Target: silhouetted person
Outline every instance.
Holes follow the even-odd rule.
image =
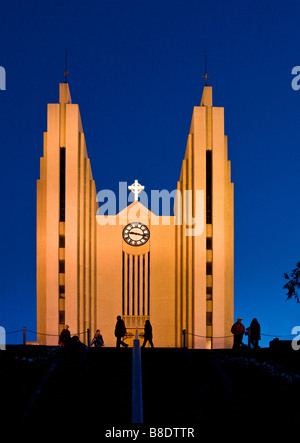
[[[59,337],[59,341],[58,341],[60,346],[65,346],[69,344],[70,342],[70,335],[69,326],[67,325],[66,324],[63,330],[62,330],[60,335]]]
[[[119,348],[120,346],[121,345],[125,347],[128,347],[128,344],[124,343],[122,340],[126,333],[126,329],[125,324],[120,315],[118,316],[117,317],[117,322],[115,328],[115,335],[117,339],[117,342],[116,347]]]
[[[259,347],[259,343],[258,343],[261,338],[260,335],[260,325],[257,319],[255,318],[254,318],[251,323],[250,326],[250,343],[255,347],[253,348],[257,348]]]
[[[231,329],[231,333],[235,336],[234,337],[233,349],[237,349],[241,347],[244,333],[245,333],[245,328],[243,324],[241,323],[242,319],[240,318],[238,318],[236,322],[237,323],[234,323]]]
[[[148,340],[152,348],[154,347],[153,344],[152,340],[153,336],[152,332],[152,328],[151,324],[149,320],[146,320],[144,330],[144,341],[141,347],[144,348]]]
[[[99,329],[97,329],[93,339],[91,342],[91,346],[100,347],[104,346],[104,341]]]

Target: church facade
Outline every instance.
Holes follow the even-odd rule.
[[[65,324],[69,325],[71,334],[78,335],[81,341],[86,342],[86,331],[100,329],[106,346],[115,346],[114,329],[117,315],[121,315],[125,322],[128,334],[126,340],[130,344],[137,330],[142,335],[146,319],[152,323],[154,345],[158,347],[180,347],[184,343],[191,348],[232,348],[231,326],[233,322],[234,292],[234,199],[230,163],[227,150],[227,138],[224,134],[224,109],[212,105],[212,87],[204,86],[200,106],[194,107],[185,153],[178,182],[173,215],[169,216],[153,214],[139,199],[140,186],[136,180],[130,188],[135,194],[135,201],[115,215],[101,215],[78,106],[72,102],[68,83],[61,83],[58,104],[48,104],[47,117],[47,131],[44,135],[44,151],[40,163],[40,176],[37,187],[37,340],[48,345],[58,345],[58,336]]]

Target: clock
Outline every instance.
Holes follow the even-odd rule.
[[[134,223],[129,223],[123,230],[123,238],[125,242],[132,246],[141,246],[146,243],[149,239],[150,235],[150,232],[147,226],[139,222],[132,222]]]

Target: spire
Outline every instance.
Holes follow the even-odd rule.
[[[206,57],[207,53],[205,52],[205,74],[202,76],[205,80],[205,86],[207,86],[207,80],[209,77],[207,73],[207,64]]]
[[[200,106],[212,106],[212,87],[207,85],[207,80],[209,77],[207,73],[206,51],[205,54],[205,74],[202,76],[205,80],[205,84],[203,90]]]
[[[64,73],[65,79],[65,83],[69,83],[68,82],[67,76],[69,75],[69,73],[67,69],[67,50],[66,48],[66,52],[65,65],[65,69]]]

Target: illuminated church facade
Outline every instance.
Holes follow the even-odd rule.
[[[204,86],[200,106],[194,107],[186,148],[178,181],[173,216],[156,215],[143,205],[139,198],[140,186],[135,180],[131,189],[135,194],[135,201],[115,215],[99,215],[96,188],[89,159],[78,105],[72,103],[68,82],[59,86],[59,103],[47,104],[47,130],[44,134],[44,150],[40,162],[40,176],[37,187],[37,340],[46,345],[58,345],[58,336],[65,324],[69,325],[71,333],[79,336],[80,340],[86,342],[86,331],[100,329],[106,346],[115,346],[114,329],[117,315],[122,315],[130,337],[138,330],[141,335],[146,320],[150,320],[153,330],[153,342],[156,347],[179,347],[183,345],[183,331],[185,331],[185,343],[190,348],[232,348],[230,329],[233,322],[234,296],[234,201],[231,168],[227,150],[227,138],[224,134],[224,108],[212,106],[212,87]]]

